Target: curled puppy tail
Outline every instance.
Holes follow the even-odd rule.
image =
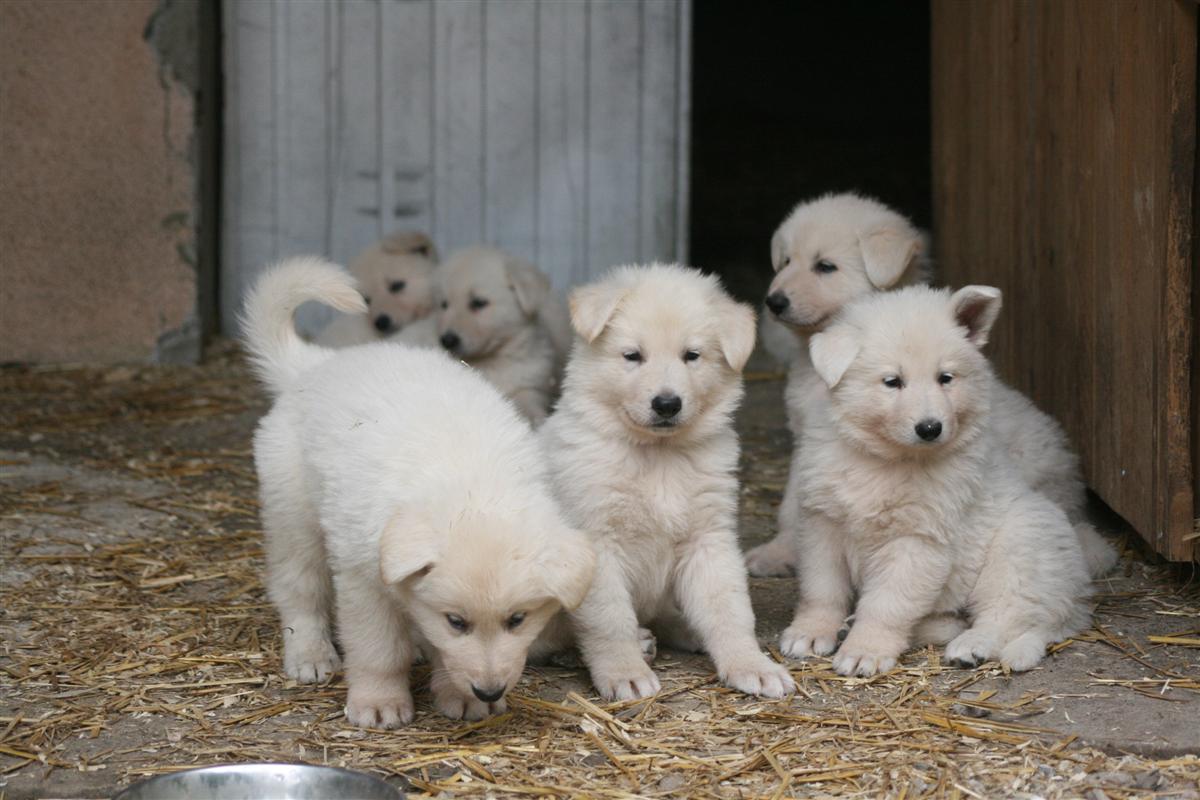
[[[272,394],[278,395],[291,385],[299,375],[325,360],[334,351],[304,341],[296,332],[293,318],[297,307],[308,301],[317,301],[347,313],[366,313],[366,302],[355,287],[354,277],[324,258],[309,256],[288,259],[268,268],[248,294],[240,320],[243,338],[256,374]]]
[[[1104,576],[1111,570],[1118,560],[1118,553],[1114,546],[1103,537],[1088,521],[1075,521],[1073,526],[1083,553],[1089,576],[1093,578],[1098,578]]]

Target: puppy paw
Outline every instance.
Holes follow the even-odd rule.
[[[638,641],[640,650],[647,665],[652,665],[657,655],[657,640],[653,632],[646,628],[638,627]]]
[[[475,721],[483,719],[489,716],[500,714],[507,710],[507,706],[505,698],[489,703],[481,701],[473,695],[464,694],[452,688],[443,688],[434,692],[434,700],[435,708],[445,716],[451,719],[461,719],[469,721]]]
[[[993,636],[976,628],[972,628],[965,631],[949,642],[944,652],[944,659],[947,664],[961,668],[972,669],[995,657],[998,653],[998,646]]]
[[[649,666],[643,661],[639,659],[626,664],[599,665],[591,670],[593,684],[602,698],[611,701],[620,701],[645,698],[658,693],[661,688],[659,681]]]
[[[779,537],[771,541],[753,548],[745,554],[745,561],[749,574],[756,577],[785,577],[793,575],[795,566],[794,560],[793,547],[790,542],[781,543]]]
[[[303,640],[296,637],[284,641],[284,671],[286,676],[300,683],[325,683],[341,666],[341,661],[331,642],[325,637],[314,636]]]
[[[719,670],[722,682],[729,687],[748,694],[772,698],[781,698],[795,692],[795,683],[786,667],[775,662],[759,651],[734,663],[725,665],[723,669]]]
[[[346,719],[353,725],[364,728],[391,729],[410,723],[414,716],[413,701],[407,686],[399,682],[381,681],[366,686],[358,685],[351,685],[345,710]]]
[[[839,636],[843,621],[840,615],[817,609],[809,611],[801,610],[781,636],[780,649],[785,656],[793,658],[804,658],[811,655],[827,656],[834,651],[844,635]]]
[[[832,664],[834,670],[841,675],[867,677],[888,671],[895,667],[898,658],[904,648],[904,642],[897,637],[885,635],[873,635],[861,629],[852,628],[835,655]]]
[[[1027,632],[1017,637],[1002,647],[999,654],[1000,664],[1014,672],[1021,672],[1029,670],[1038,665],[1044,657],[1046,652],[1046,646],[1051,639],[1039,633],[1033,632]]]

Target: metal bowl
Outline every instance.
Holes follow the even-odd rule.
[[[246,764],[202,768],[158,776],[134,784],[118,794],[114,800],[403,800],[404,793],[372,775],[338,768],[284,764]]]

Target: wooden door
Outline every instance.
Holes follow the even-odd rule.
[[[1080,452],[1088,484],[1163,556],[1184,561],[1200,553],[1192,527],[1195,495],[1192,380],[1195,180],[1197,3],[1187,0],[1057,0],[1051,2],[932,0],[932,101],[936,250],[941,276],[947,284],[989,283],[1005,291],[1005,309],[989,351],[1003,376],[1062,422]]]
[[[425,229],[444,254],[461,246],[488,242],[528,258],[549,274],[560,290],[622,262],[685,259],[690,0],[224,0],[226,93],[221,284],[222,327],[231,333],[244,290],[265,263],[293,253],[322,253],[343,264],[383,235],[397,229]]]

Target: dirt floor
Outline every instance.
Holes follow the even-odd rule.
[[[1114,577],[1097,583],[1095,629],[1062,645],[1032,673],[1007,676],[994,664],[968,671],[943,667],[934,649],[911,652],[894,672],[871,679],[841,679],[821,659],[791,664],[801,692],[789,701],[762,701],[719,688],[705,658],[666,652],[657,661],[665,691],[654,700],[618,705],[600,704],[581,670],[532,667],[511,697],[509,713],[483,723],[461,724],[434,715],[426,692],[419,692],[417,721],[401,732],[360,731],[342,720],[343,684],[303,688],[280,678],[276,621],[260,584],[261,552],[249,435],[265,403],[234,352],[226,346],[197,368],[2,369],[0,378],[0,798],[102,798],[139,777],[199,765],[256,760],[342,765],[383,775],[418,796],[723,796],[1200,797],[1200,580],[1190,568],[1168,567],[1129,545]],[[760,371],[749,374],[749,398],[739,421],[744,438],[742,536],[747,547],[770,536],[785,477],[789,442],[780,413],[782,381]],[[791,614],[793,580],[765,579],[752,582],[762,643],[771,649]]]

